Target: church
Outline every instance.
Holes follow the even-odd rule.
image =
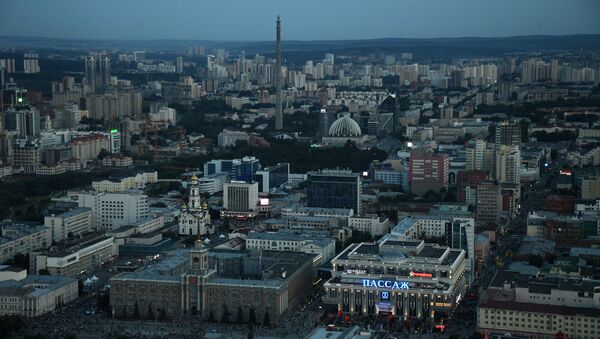
[[[179,220],[179,235],[200,236],[211,234],[215,231],[214,227],[211,223],[211,219],[206,202],[202,201],[198,184],[198,179],[196,176],[192,176],[189,192],[188,204],[182,206],[181,213]]]

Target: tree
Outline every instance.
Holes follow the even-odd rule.
[[[483,339],[484,337],[481,333],[477,332],[475,332],[468,338],[471,339]]]
[[[127,314],[127,308],[125,307],[123,307],[121,311],[121,318],[123,319],[127,319],[128,315]]]
[[[38,272],[39,275],[50,275],[50,273],[48,269],[46,268],[42,269],[41,268]]]
[[[136,301],[134,305],[134,308],[132,316],[133,319],[140,319],[140,316],[138,302]]]
[[[251,307],[250,311],[249,312],[249,323],[251,324],[255,324],[257,320],[256,317],[256,315],[254,307]]]
[[[265,311],[263,321],[263,325],[268,326],[270,325],[270,316],[268,310],[269,309],[265,309]]]
[[[240,324],[244,323],[244,320],[243,311],[240,305],[238,308],[236,321],[239,325]]]
[[[105,149],[101,149],[97,157],[99,160],[103,160],[105,158],[110,155],[110,152]]]
[[[229,312],[227,307],[228,306],[224,304],[223,307],[223,311],[221,319],[222,324],[223,323],[228,323],[229,321]]]
[[[211,309],[209,312],[209,314],[208,321],[211,322],[215,322],[215,318],[213,310]]]

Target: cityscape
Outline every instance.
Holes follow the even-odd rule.
[[[19,28],[27,13],[15,19],[16,0],[0,4],[0,338],[305,338],[600,339],[600,38],[599,3],[584,0],[478,3],[458,0],[463,18],[435,13],[440,22],[413,18],[433,4],[384,2],[390,12],[374,18],[374,4],[334,1],[318,9],[314,0],[293,4],[231,2],[228,16],[213,2],[182,1],[190,12],[202,9],[201,24],[170,16],[171,5],[136,1],[137,11],[112,17],[111,0],[103,11],[86,1],[48,5],[31,1],[31,21]],[[347,5],[348,13],[329,13],[331,21],[298,14],[297,5],[320,12]],[[478,20],[484,7],[486,16],[501,8],[489,22]],[[80,23],[78,11],[89,9],[88,18],[90,23]],[[479,17],[467,28],[458,22],[467,17]],[[445,9],[444,1],[429,1]]]

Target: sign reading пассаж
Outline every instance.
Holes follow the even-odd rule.
[[[410,289],[409,282],[405,281],[399,281],[381,280],[363,279],[362,281],[363,287],[368,287],[385,288],[394,290],[397,289],[401,289],[406,290]]]

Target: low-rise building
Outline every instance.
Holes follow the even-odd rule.
[[[73,301],[78,298],[78,282],[75,278],[60,276],[38,275],[30,275],[25,278],[18,280],[12,280],[0,281],[0,315],[18,316],[27,317],[36,317],[54,311],[63,305]]]
[[[477,320],[479,331],[486,334],[501,333],[508,333],[512,336],[523,336],[541,338],[556,338],[559,332],[566,338],[600,338],[600,281],[586,281],[571,279],[548,278],[522,275],[518,272],[508,271],[498,271],[492,280],[478,308],[478,315]]]
[[[117,168],[130,167],[133,165],[133,160],[132,158],[128,156],[118,155],[109,155],[102,160],[102,165],[105,167]]]
[[[92,229],[92,212],[90,208],[77,208],[58,215],[52,214],[44,218],[44,222],[45,226],[51,229],[52,239],[53,242],[59,242],[68,238],[72,238],[90,232]]]
[[[389,233],[390,229],[390,223],[389,219],[373,215],[371,216],[353,216],[348,218],[348,227],[354,230],[366,233],[373,237],[374,237]]]
[[[92,182],[92,187],[99,192],[119,192],[126,191],[130,189],[144,189],[147,183],[156,183],[158,180],[158,173],[155,171],[139,172],[135,172],[123,171],[125,172],[114,173],[107,179]]]
[[[278,323],[284,314],[291,311],[304,299],[311,289],[313,277],[313,255],[296,252],[276,251],[240,251],[214,250],[209,253],[201,241],[197,241],[194,250],[176,253],[165,262],[161,262],[133,272],[122,273],[110,279],[111,290],[110,303],[115,316],[131,316],[136,308],[142,317],[147,317],[150,309],[153,314],[171,319],[178,318],[185,314],[191,314],[201,317],[204,321],[233,320],[232,315],[239,314],[243,321],[255,321],[262,324],[267,318],[271,323]]]
[[[22,224],[17,224],[10,222],[0,223],[0,263],[4,263],[8,260],[13,259],[16,254],[24,254],[49,247],[52,243],[51,236],[51,232],[49,228],[45,226],[33,226]]]
[[[42,270],[46,270],[53,275],[59,275],[72,277],[76,277],[84,271],[91,272],[95,271],[103,264],[111,260],[117,253],[113,236],[105,236],[94,233],[86,236],[53,248],[52,250],[46,251],[34,251],[30,253],[30,272],[37,274]]]
[[[247,237],[246,242],[246,248],[250,250],[254,249],[280,251],[294,251],[313,254],[315,255],[313,261],[315,265],[323,265],[329,262],[335,254],[335,239],[327,233],[311,232],[304,232],[283,230],[276,232],[250,232]]]

